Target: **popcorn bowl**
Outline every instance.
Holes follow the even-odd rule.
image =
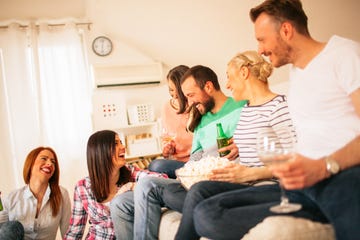
[[[182,186],[187,190],[189,190],[193,184],[194,184],[201,181],[209,180],[209,177],[210,173],[206,174],[196,174],[190,175],[192,174],[186,174],[181,171],[184,169],[177,169],[175,172],[178,180],[179,180]]]
[[[178,179],[184,187],[185,189],[189,190],[192,185],[198,182],[208,180],[211,173],[213,169],[222,168],[230,163],[228,159],[224,158],[207,156],[203,158],[198,161],[190,161],[186,163],[183,167],[176,170],[175,172]]]

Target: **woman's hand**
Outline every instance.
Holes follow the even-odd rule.
[[[175,148],[176,144],[174,140],[170,140],[172,141],[164,143],[163,144],[162,154],[164,158],[167,158],[175,153]]]
[[[311,186],[318,182],[322,180],[327,177],[326,165],[324,160],[314,160],[306,157],[299,154],[295,154],[294,159],[285,163],[273,165],[272,164],[269,168],[275,176],[279,178],[281,182],[285,189],[293,190],[294,189],[300,189]]]
[[[119,189],[117,194],[119,194],[129,191],[133,191],[136,185],[136,183],[134,182],[129,182],[125,184],[120,187],[120,189]]]

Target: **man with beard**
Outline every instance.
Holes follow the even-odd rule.
[[[241,113],[242,108],[248,101],[235,101],[232,97],[228,97],[221,91],[217,76],[214,71],[204,66],[198,65],[189,69],[182,78],[181,83],[181,87],[184,94],[187,98],[190,105],[199,112],[202,116],[200,121],[195,128],[190,159],[190,161],[199,160],[203,157],[210,156],[219,157],[216,140],[216,123],[221,122],[225,133],[228,137],[232,136]],[[126,222],[129,229],[134,227],[134,239],[140,240],[145,239],[158,239],[158,232],[161,215],[161,208],[166,207],[181,212],[187,192],[180,182],[174,179],[160,179],[149,177],[138,182],[134,191],[134,201],[128,202],[119,202],[113,201],[111,204],[111,213],[114,219],[122,219],[122,223]],[[229,160],[235,160],[238,156],[238,147],[233,143],[229,146],[219,149],[219,151],[231,150],[226,156]],[[116,222],[114,226],[116,229]]]
[[[238,148],[233,144],[218,150],[216,140],[216,124],[221,123],[226,136],[232,136],[238,122],[242,108],[247,101],[236,101],[231,97],[226,96],[221,90],[216,74],[208,67],[198,65],[189,69],[182,78],[181,83],[181,87],[184,94],[187,97],[189,105],[193,107],[194,111],[198,111],[201,115],[201,118],[197,126],[193,126],[194,132],[190,160],[198,160],[205,156],[218,156],[218,151],[223,151],[230,150],[230,153],[224,156],[230,160],[234,160],[238,155]]]

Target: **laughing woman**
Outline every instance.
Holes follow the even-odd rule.
[[[87,163],[89,176],[82,179],[76,184],[74,194],[74,201],[70,223],[68,230],[64,239],[82,239],[82,238],[88,218],[90,226],[86,239],[115,239],[113,224],[110,214],[109,205],[114,196],[119,195],[125,199],[132,198],[132,190],[134,189],[135,183],[139,178],[150,175],[161,176],[168,177],[158,173],[154,173],[131,166],[127,166],[125,158],[125,147],[116,132],[109,130],[97,131],[90,137],[87,144]]]
[[[23,173],[24,180],[27,185],[10,193],[3,201],[4,209],[0,213],[0,239],[29,239],[48,240],[55,239],[59,226],[63,237],[68,227],[71,210],[70,203],[70,199],[67,191],[63,188],[59,186],[59,176],[60,174],[58,161],[55,151],[48,147],[38,147],[29,153],[24,164]]]

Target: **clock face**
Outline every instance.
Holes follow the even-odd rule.
[[[100,36],[94,39],[92,44],[92,48],[95,54],[96,54],[99,56],[106,56],[110,54],[112,50],[112,43],[110,39],[104,36]]]

